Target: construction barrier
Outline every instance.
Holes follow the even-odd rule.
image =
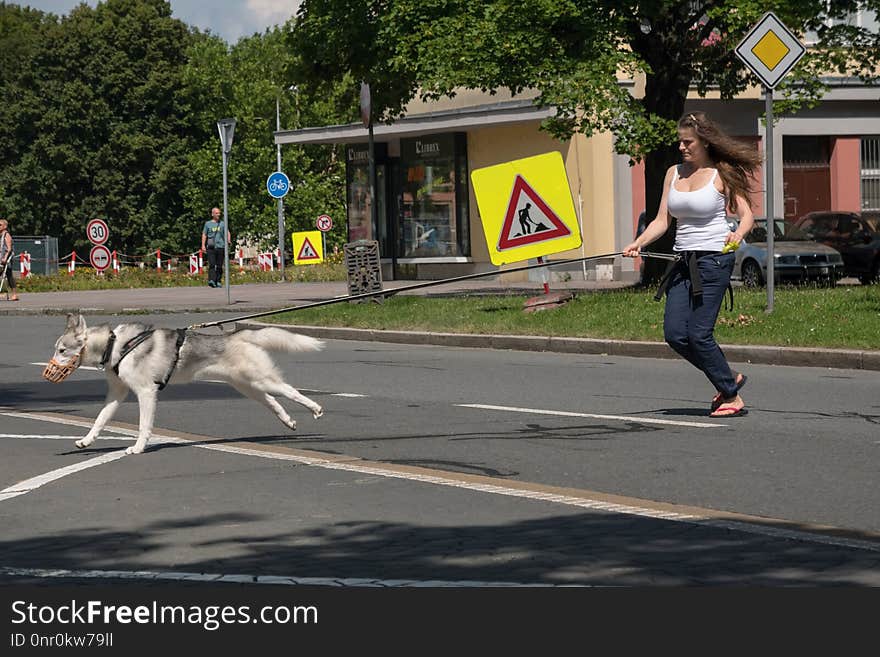
[[[200,272],[199,262],[200,260],[199,255],[195,254],[189,254],[189,275],[198,275]]]
[[[28,252],[24,252],[19,255],[20,267],[20,274],[22,278],[29,277],[31,274],[31,257]]]
[[[72,251],[70,255],[70,259],[68,265],[68,273],[71,277],[74,275],[76,263],[76,252]]]
[[[259,253],[258,256],[258,266],[261,271],[274,271],[273,253]]]

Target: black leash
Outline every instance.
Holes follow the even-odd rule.
[[[380,290],[341,297],[295,306],[257,313],[225,320],[190,325],[188,329],[204,328],[283,313],[379,296],[389,297],[401,292],[408,291],[502,274],[513,273],[546,267],[558,266],[593,260],[610,258],[623,255],[622,251],[608,254],[568,259],[522,266],[503,270],[495,270],[465,275],[441,280],[418,283],[389,290]],[[673,254],[657,253],[641,251],[639,256],[668,260],[677,262],[681,257]]]

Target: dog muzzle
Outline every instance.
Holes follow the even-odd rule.
[[[54,383],[60,383],[70,376],[79,365],[81,360],[82,351],[80,351],[66,364],[62,365],[53,357],[48,363],[42,375],[47,381]]]

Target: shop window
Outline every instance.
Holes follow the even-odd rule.
[[[400,194],[401,208],[398,255],[405,258],[463,256],[469,255],[466,138],[464,134],[441,134],[401,140]]]
[[[387,252],[387,236],[385,216],[385,161],[387,157],[387,145],[383,143],[374,144],[375,168],[376,168],[377,216],[378,226],[373,224],[371,214],[371,194],[369,176],[369,152],[367,144],[355,144],[346,146],[348,241],[365,240],[379,240],[382,251]]]

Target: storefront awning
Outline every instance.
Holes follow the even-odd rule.
[[[411,115],[400,119],[391,124],[377,124],[373,126],[375,142],[386,142],[402,138],[421,136],[432,133],[462,132],[472,128],[494,127],[543,120],[554,115],[554,109],[537,107],[531,99],[522,99],[493,104],[462,108],[438,112]],[[274,135],[276,144],[318,144],[367,142],[368,131],[360,122],[351,124],[277,131]]]

